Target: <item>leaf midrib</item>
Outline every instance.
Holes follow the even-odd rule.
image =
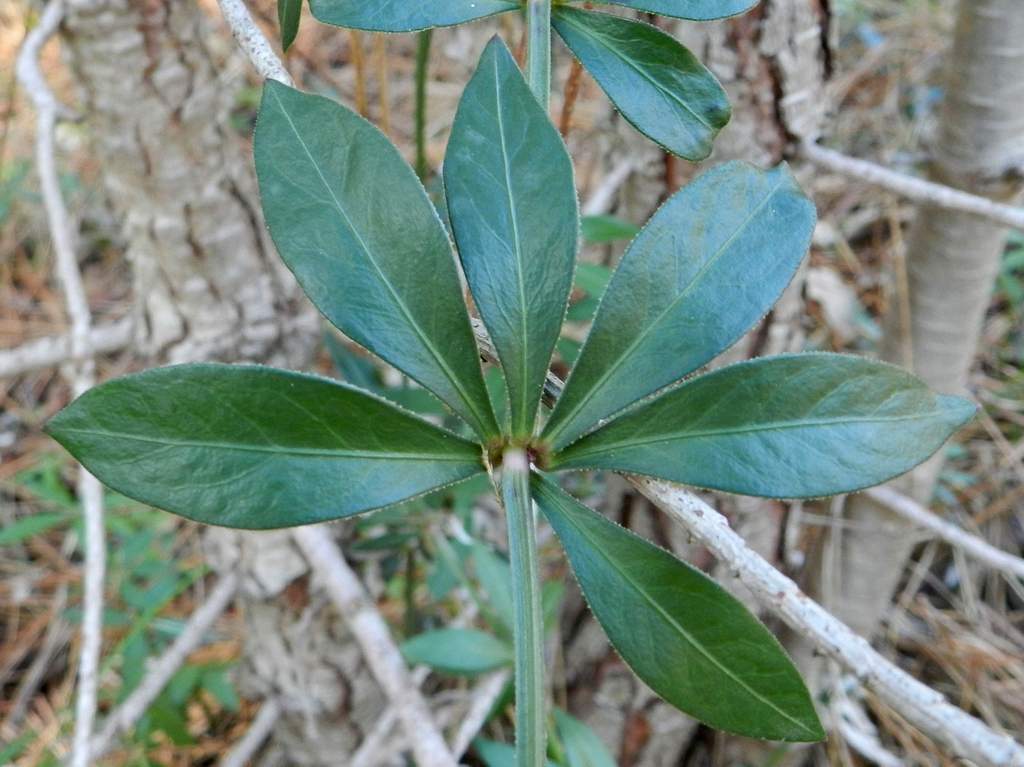
[[[782,176],[765,197],[698,271],[679,295],[675,298],[636,336],[611,365],[607,366],[596,382],[561,421],[559,425],[548,437],[554,444],[559,436],[600,391],[611,378],[648,336],[677,305],[691,294],[707,272],[714,266],[736,240],[749,226],[754,219],[778,192],[786,181],[786,177]],[[586,342],[577,361],[577,365],[586,350]]]
[[[458,394],[469,411],[477,421],[476,425],[483,435],[488,431],[485,426],[488,421],[480,416],[473,399],[469,397],[458,378],[450,368],[447,362],[425,334],[398,293],[377,262],[361,233],[353,224],[324,175],[319,165],[302,137],[283,102],[275,91],[270,90],[297,140],[310,161],[323,185],[348,228],[356,238],[361,250],[373,267],[409,325],[433,357]]]
[[[727,428],[690,431],[678,431],[643,439],[625,440],[598,446],[591,449],[572,452],[569,457],[574,460],[617,450],[641,447],[673,441],[684,441],[709,437],[721,437],[761,432],[782,431],[797,429],[867,423],[895,423],[928,419],[936,417],[939,413],[935,411],[897,416],[879,416],[845,417],[810,419],[796,421],[774,422]],[[595,438],[600,433],[595,431]]]
[[[454,462],[468,462],[472,460],[470,456],[442,453],[405,453],[401,452],[340,449],[299,448],[274,444],[266,445],[149,437],[121,432],[93,429],[62,428],[61,434],[74,434],[124,440],[171,447],[217,449],[240,452],[263,453],[291,456],[331,458],[431,461]]]
[[[655,88],[666,95],[691,115],[703,126],[710,131],[714,132],[716,128],[672,91],[662,85],[634,62],[631,58],[621,53],[621,49],[608,42],[610,40],[615,41],[607,35],[582,25],[566,13],[559,13],[560,18],[569,25],[575,27],[581,34],[594,38],[608,50],[613,52],[616,56]]]
[[[715,657],[682,626],[622,568],[614,559],[603,557],[624,579],[628,583],[663,617],[665,621],[675,628],[691,646],[710,663],[753,697],[781,716],[809,734],[815,734],[810,728],[758,692]],[[580,534],[588,541],[595,551],[604,552],[601,543],[591,535],[589,530],[570,521]],[[572,512],[564,516],[568,519]]]
[[[513,428],[513,432],[527,430],[530,368],[529,361],[529,338],[522,247],[517,215],[517,207],[513,197],[510,167],[502,109],[500,73],[497,55],[494,59],[495,93],[495,103],[506,190],[506,196],[512,229],[518,290],[520,305],[520,327],[522,350],[520,365],[520,403],[518,417],[519,422]]]

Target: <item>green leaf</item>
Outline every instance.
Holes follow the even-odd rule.
[[[474,675],[511,665],[513,657],[512,650],[506,643],[488,633],[472,629],[442,629],[421,634],[403,643],[401,647],[402,652],[409,664],[423,664],[437,670],[456,675]]]
[[[517,767],[515,748],[510,745],[482,738],[476,738],[473,742],[473,746],[478,756],[487,767]],[[552,762],[547,759],[545,767],[558,767]]]
[[[310,0],[311,13],[321,22],[337,26],[373,31],[392,32],[411,32],[435,27],[450,26],[516,9],[521,6],[520,0]]]
[[[731,109],[727,95],[715,76],[687,49],[670,35],[648,24],[606,14],[558,6],[553,17],[553,27],[627,120],[638,130],[671,152],[691,161],[703,160],[712,152],[714,138],[730,119]]]
[[[385,506],[471,476],[483,470],[478,447],[362,391],[325,379],[261,367],[202,364],[161,368],[111,381],[87,392],[52,419],[45,429],[102,482],[129,497],[204,523],[252,529],[282,528],[336,519]]]
[[[762,359],[730,366],[695,379],[630,412],[570,446],[552,462],[559,469],[598,468],[639,473],[693,485],[744,494],[771,497],[814,497],[850,492],[883,482],[903,473],[928,458],[975,413],[975,406],[963,398],[933,394],[922,381],[899,368],[853,356],[830,354],[803,354]]]
[[[254,153],[265,218],[279,252],[313,302],[345,334],[431,390],[471,424],[482,438],[497,435],[498,428],[488,402],[475,341],[462,295],[450,241],[420,182],[388,139],[362,117],[327,99],[305,94],[274,81],[266,82],[254,140]]]
[[[697,21],[715,20],[745,13],[757,4],[758,0],[598,0],[601,2],[610,3],[656,14]]]
[[[577,502],[546,478],[534,476],[534,496],[563,545],[587,601],[617,651],[639,677],[669,703],[712,727],[751,737],[791,741],[818,741],[824,735],[806,686],[775,638],[741,603],[704,574]]]
[[[767,172],[733,161],[705,173],[670,199],[631,244],[613,276],[582,351],[544,432],[558,450],[598,422],[701,367],[736,341],[769,310],[793,276],[807,250],[815,221],[815,210],[784,165]]]
[[[616,767],[615,762],[605,745],[591,728],[561,709],[555,707],[554,714],[558,737],[564,750],[568,767]]]
[[[612,215],[593,215],[583,217],[581,223],[581,231],[583,239],[591,244],[606,244],[623,240],[631,240],[640,232],[640,228],[629,222]]]
[[[475,74],[465,90],[452,129],[444,166],[446,198],[459,252],[476,305],[498,351],[510,396],[512,435],[519,437],[531,437],[544,380],[560,330],[572,282],[579,224],[571,160],[558,133],[530,89],[505,44],[495,36],[484,51]]]
[[[277,6],[282,48],[286,52],[295,40],[299,29],[302,6],[302,0],[278,0]]]
[[[506,630],[511,631],[514,624],[514,617],[511,568],[508,562],[483,543],[477,542],[473,544],[473,559],[477,578],[497,619]]]
[[[68,522],[71,518],[67,513],[59,512],[46,513],[42,512],[21,518],[5,526],[0,532],[0,546],[4,546],[25,541],[29,538],[43,534],[52,529]]]

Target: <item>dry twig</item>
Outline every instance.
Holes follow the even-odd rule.
[[[43,45],[56,31],[65,13],[63,0],[50,0],[36,27],[27,34],[18,55],[16,66],[18,80],[35,105],[37,114],[36,165],[56,261],[56,269],[63,291],[71,326],[70,349],[72,362],[70,376],[74,394],[81,395],[94,384],[94,375],[91,343],[91,316],[76,256],[76,235],[61,193],[55,155],[55,129],[58,117],[66,112],[51,91],[39,66],[39,58]],[[102,643],[103,594],[106,557],[102,486],[83,468],[79,468],[77,490],[84,514],[85,556],[82,638],[78,672],[75,730],[71,761],[72,767],[88,767],[89,745],[96,712],[99,661]]]
[[[276,699],[270,698],[263,703],[245,734],[219,763],[220,767],[245,767],[255,755],[264,742],[268,738],[282,711],[280,703]]]

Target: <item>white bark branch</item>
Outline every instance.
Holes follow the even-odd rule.
[[[913,499],[888,486],[880,486],[864,491],[865,495],[882,506],[919,527],[924,528],[946,543],[959,548],[972,557],[991,568],[1009,575],[1024,579],[1024,559],[996,547],[979,537],[970,533],[958,526],[944,520]]]
[[[958,190],[948,186],[888,169],[875,163],[854,158],[810,142],[805,142],[800,149],[800,156],[821,167],[896,193],[918,203],[923,203],[979,216],[1005,226],[1024,231],[1024,208],[997,202],[981,196]]]
[[[763,605],[780,617],[793,629],[813,641],[819,650],[836,661],[916,727],[957,755],[990,767],[1018,767],[1024,765],[1024,749],[1009,736],[996,731],[947,701],[943,695],[923,684],[876,652],[868,642],[799,590],[795,583],[750,549],[722,515],[687,489],[664,481],[631,475],[628,479],[662,510],[677,520],[759,599]]]
[[[218,0],[221,11],[236,41],[249,58],[253,66],[262,77],[279,81],[287,85],[293,85],[293,81],[280,59],[276,54],[267,39],[254,20],[243,0]]]
[[[9,378],[42,368],[60,365],[73,358],[71,334],[40,338],[11,349],[0,350],[0,379]],[[135,323],[131,317],[126,317],[111,323],[92,328],[88,338],[88,344],[94,354],[106,354],[126,348],[132,343]]]
[[[486,722],[487,717],[499,696],[506,686],[512,674],[508,669],[495,672],[482,680],[473,690],[471,701],[461,724],[452,741],[452,750],[457,760],[461,758],[466,752],[471,744]]]
[[[245,767],[255,755],[266,740],[282,713],[281,704],[275,699],[271,698],[265,701],[243,737],[235,744],[231,750],[219,763],[219,767]]]
[[[94,763],[109,751],[119,736],[135,725],[193,651],[202,643],[212,626],[228,607],[238,589],[239,579],[233,572],[222,576],[201,606],[193,612],[182,631],[162,655],[150,665],[141,683],[106,719],[100,732],[91,741],[88,754]]]
[[[300,527],[293,532],[294,539],[324,584],[330,597],[359,645],[370,669],[397,714],[419,767],[453,767],[457,763],[432,719],[430,711],[415,682],[381,615],[370,600],[358,578],[348,565],[338,547],[322,527]]]
[[[64,110],[51,91],[39,66],[39,55],[47,40],[56,33],[65,12],[63,0],[50,0],[37,25],[26,36],[16,61],[17,79],[35,105],[37,116],[35,160],[57,268],[71,325],[70,348],[73,363],[70,378],[75,396],[83,394],[94,384],[94,363],[91,357],[91,316],[76,256],[76,235],[61,193],[55,155],[55,128],[58,117]],[[89,743],[95,721],[99,662],[102,646],[102,620],[106,555],[102,487],[94,477],[79,467],[77,490],[84,516],[85,560],[82,636],[78,673],[75,728],[70,764],[74,767],[87,767],[89,760]]]

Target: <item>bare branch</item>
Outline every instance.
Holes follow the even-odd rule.
[[[275,699],[271,698],[264,702],[245,734],[219,763],[220,767],[245,767],[255,755],[267,738],[282,713],[281,704]]]
[[[65,111],[51,91],[39,66],[39,57],[43,46],[57,30],[65,12],[63,0],[50,0],[36,27],[27,34],[17,58],[16,71],[18,80],[35,105],[37,113],[37,127],[35,160],[56,261],[56,267],[71,324],[70,344],[72,360],[71,384],[76,397],[88,390],[94,383],[94,363],[91,356],[91,316],[76,256],[76,237],[61,193],[56,163],[54,134],[58,116]],[[82,635],[78,674],[75,728],[71,760],[72,767],[88,767],[89,745],[96,714],[99,660],[102,647],[102,619],[106,554],[102,487],[94,477],[80,467],[76,489],[84,514],[85,560]]]
[[[487,717],[501,693],[505,688],[511,676],[511,672],[507,670],[501,670],[493,673],[481,681],[474,689],[469,707],[465,714],[461,725],[455,735],[452,744],[452,751],[457,759],[461,758],[466,752],[473,740],[486,722]]]
[[[983,723],[947,701],[944,696],[920,682],[877,653],[868,642],[799,590],[795,583],[750,549],[722,515],[687,489],[664,481],[631,475],[628,480],[661,509],[677,520],[756,596],[763,605],[780,617],[793,629],[813,641],[819,650],[838,662],[889,705],[922,731],[957,754],[981,765],[1003,767],[1024,765],[1024,749],[1009,736],[996,732]]]
[[[118,737],[136,724],[188,657],[203,641],[213,625],[229,606],[238,588],[240,578],[232,572],[222,576],[201,606],[193,612],[181,633],[161,656],[148,667],[146,675],[138,686],[106,719],[100,732],[91,740],[89,753],[93,762],[97,761],[111,749]]]
[[[969,555],[991,568],[1009,575],[1024,579],[1024,560],[996,547],[979,537],[968,532],[957,525],[947,522],[913,499],[887,486],[880,486],[863,492],[878,504],[918,526],[927,530],[943,541],[962,550]]]
[[[0,379],[9,378],[38,369],[60,365],[72,358],[72,337],[68,334],[37,339],[11,349],[0,350]],[[131,344],[134,331],[134,320],[129,316],[108,324],[92,328],[89,334],[88,344],[94,354],[106,354],[123,349]]]
[[[358,643],[371,670],[397,714],[412,748],[416,763],[421,767],[454,767],[456,762],[432,719],[430,711],[417,686],[381,615],[368,598],[358,578],[348,565],[338,547],[322,527],[300,527],[293,532],[294,539],[324,583],[330,597]]]
[[[976,215],[1008,227],[1024,231],[1024,208],[996,202],[984,197],[961,191],[948,186],[894,171],[874,163],[849,157],[840,153],[806,141],[800,148],[800,155],[811,162],[824,168],[894,192],[913,201]]]
[[[266,37],[256,24],[243,0],[218,0],[221,11],[236,41],[249,58],[255,69],[262,77],[279,81],[287,85],[292,85],[293,81],[280,59],[273,50]]]

